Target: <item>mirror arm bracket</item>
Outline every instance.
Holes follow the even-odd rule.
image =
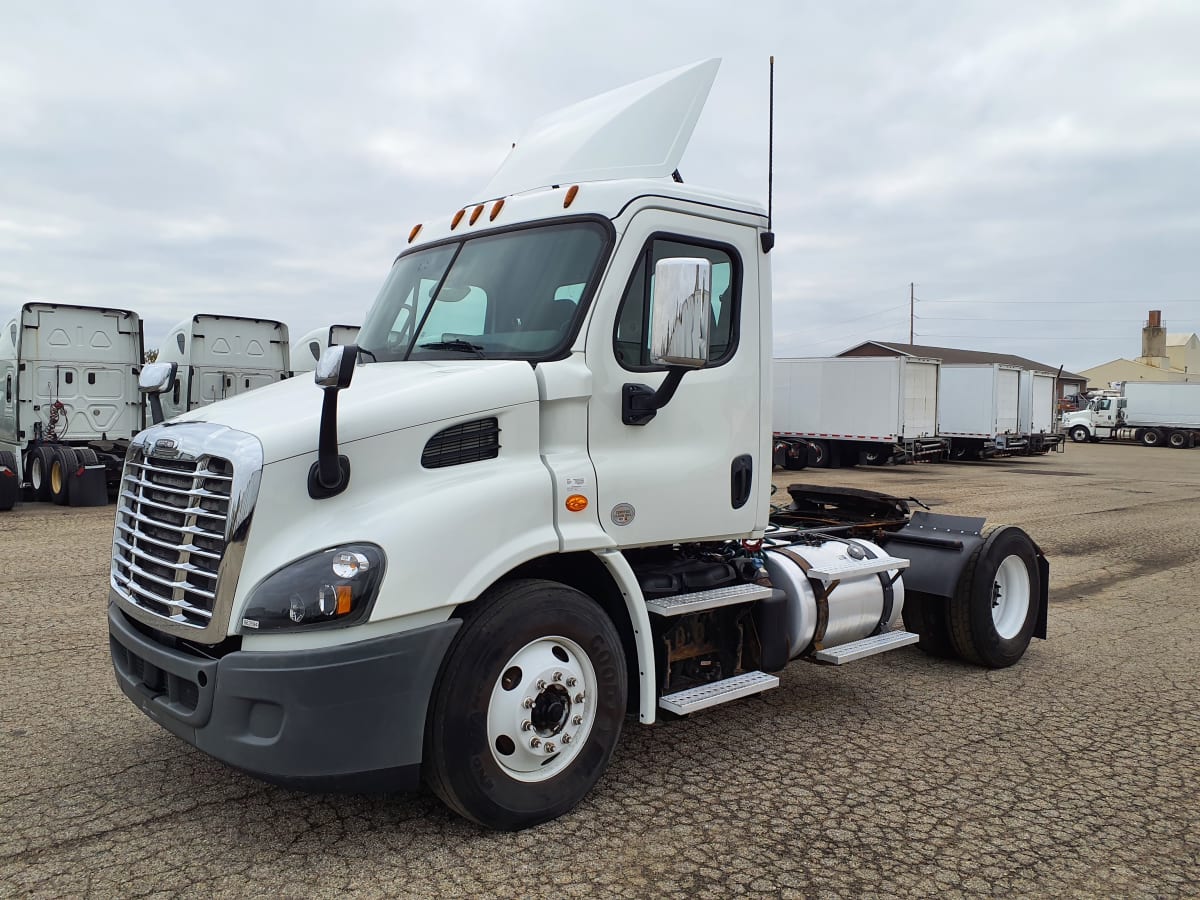
[[[307,482],[309,496],[316,500],[335,496],[346,489],[350,477],[350,464],[347,456],[338,454],[337,435],[337,387],[326,387],[324,391],[318,449],[318,459],[310,467]]]
[[[689,370],[684,367],[669,367],[667,376],[657,390],[643,384],[627,383],[622,386],[622,424],[633,426],[644,426],[655,418],[657,411],[666,406],[674,396],[683,376]]]

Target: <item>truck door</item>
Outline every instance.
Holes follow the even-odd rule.
[[[593,374],[593,392],[588,414],[588,445],[596,476],[597,511],[602,527],[622,546],[736,536],[754,530],[764,478],[759,468],[769,457],[761,397],[761,357],[755,229],[648,208],[633,216],[612,262],[588,331],[585,359]],[[622,390],[628,382],[658,388],[666,370],[649,364],[648,324],[655,262],[670,257],[704,257],[712,264],[709,367],[687,372],[672,400],[645,426],[629,426],[622,423]]]

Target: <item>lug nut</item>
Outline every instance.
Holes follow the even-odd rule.
[[[551,741],[546,743],[544,749],[546,753],[554,753],[556,749],[555,743]]]
[[[572,740],[572,736],[568,733],[564,733],[561,738],[561,742],[565,745],[569,744]]]
[[[577,681],[575,677],[570,677],[566,680],[565,685],[569,688],[576,686]]]
[[[541,746],[541,739],[537,737],[533,737],[530,741],[531,748],[536,749]]]
[[[582,725],[583,721],[583,715],[575,715],[572,720],[572,724],[576,726]]]
[[[574,698],[575,703],[584,703],[584,692],[579,692],[581,693],[576,694]]]
[[[536,683],[536,686],[539,691],[544,690],[547,686],[544,680],[539,679]]]
[[[532,723],[528,720],[524,720],[520,728],[524,731],[528,731],[532,729]]]
[[[527,709],[533,708],[535,702],[533,698],[527,697],[523,700],[522,706]]]
[[[553,675],[553,682],[561,682],[563,679],[563,674],[556,671]]]

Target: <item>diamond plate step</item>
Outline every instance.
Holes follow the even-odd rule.
[[[754,671],[660,697],[659,707],[679,715],[684,715],[747,696],[778,687],[779,679],[775,676],[759,671]]]
[[[909,560],[889,556],[874,559],[848,560],[813,567],[807,574],[809,578],[818,580],[827,586],[834,581],[841,581],[858,578],[891,570],[904,569],[910,565]]]
[[[899,630],[884,633],[842,645],[817,651],[813,656],[817,661],[839,665],[916,643],[920,639],[918,634]]]
[[[677,616],[729,605],[752,602],[770,597],[773,592],[772,588],[754,584],[740,584],[710,590],[662,597],[646,601],[647,611],[663,616]]]

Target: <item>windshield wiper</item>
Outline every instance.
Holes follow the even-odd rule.
[[[447,350],[461,352],[472,352],[477,354],[480,358],[484,358],[483,351],[483,347],[462,339],[454,339],[456,340],[423,343],[418,345],[421,349],[442,350]]]

